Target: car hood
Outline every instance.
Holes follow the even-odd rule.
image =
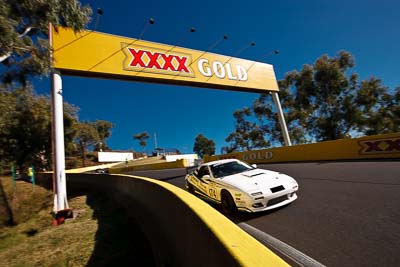
[[[233,175],[227,176],[221,179],[222,182],[228,184],[246,192],[261,191],[264,193],[269,192],[270,194],[270,188],[281,185],[288,189],[289,184],[295,180],[293,178],[287,175],[273,171],[258,169],[252,170]]]

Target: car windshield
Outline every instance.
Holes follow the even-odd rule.
[[[220,178],[226,176],[232,175],[246,171],[253,169],[252,167],[244,163],[236,161],[232,161],[230,162],[223,163],[219,163],[212,165],[210,165],[211,170],[215,178]]]

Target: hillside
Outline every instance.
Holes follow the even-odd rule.
[[[69,204],[74,212],[74,218],[66,220],[65,224],[55,227],[52,222],[52,192],[41,187],[22,181],[17,181],[15,191],[10,177],[0,177],[0,193],[5,192],[0,197],[1,207],[10,207],[0,209],[0,266],[126,266],[130,265],[153,266],[154,264],[151,251],[147,240],[140,228],[132,218],[127,218],[122,207],[101,194],[95,193],[82,194],[78,192],[69,192]]]

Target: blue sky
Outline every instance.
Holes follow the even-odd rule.
[[[172,0],[122,1],[94,0],[80,2],[90,4],[95,12],[99,6],[105,11],[98,24],[97,31],[134,38],[138,38],[150,18],[155,18],[155,24],[149,26],[142,39],[200,50],[206,50],[226,33],[230,37],[210,52],[232,56],[251,42],[256,42],[256,46],[247,48],[237,57],[273,64],[278,79],[282,79],[287,71],[300,70],[303,64],[313,64],[318,57],[324,54],[334,57],[339,50],[346,50],[353,54],[356,60],[355,70],[362,80],[374,76],[383,80],[383,84],[392,89],[400,85],[400,77],[399,73],[400,55],[399,47],[400,41],[400,1],[393,0],[385,1],[341,1],[314,0],[246,1],[226,0],[180,1]],[[216,154],[220,153],[220,148],[227,145],[224,140],[234,129],[233,112],[245,106],[250,106],[259,94],[199,88],[63,76],[64,100],[80,107],[79,120],[107,120],[116,124],[107,143],[113,150],[133,149],[141,151],[138,141],[131,139],[134,134],[145,131],[151,135],[146,150],[151,151],[154,147],[154,134],[157,134],[158,147],[177,148],[185,153],[192,153],[195,136],[201,133],[216,142],[217,146]],[[50,83],[48,79],[43,79],[35,85],[39,93],[50,93]],[[280,50],[279,54],[261,58],[275,49]],[[187,34],[189,27],[194,27],[196,32]],[[95,14],[89,28],[94,28]],[[184,41],[178,43],[184,37]]]

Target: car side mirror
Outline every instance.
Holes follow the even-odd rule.
[[[257,168],[257,165],[255,164],[250,165],[254,168]]]

